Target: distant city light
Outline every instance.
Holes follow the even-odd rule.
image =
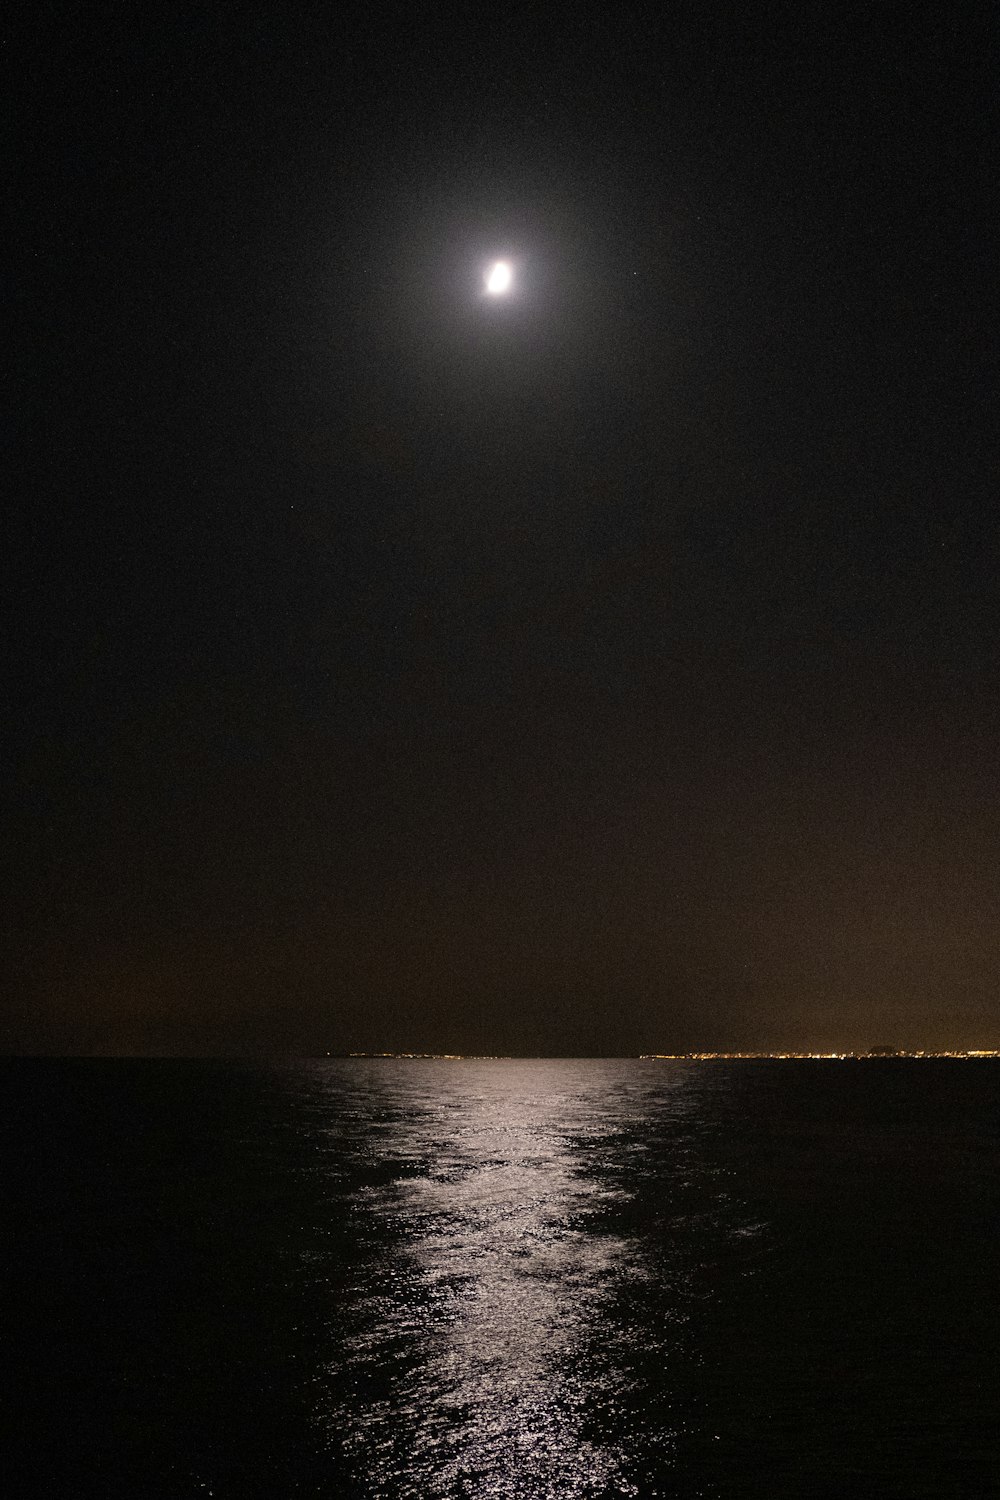
[[[1000,1059],[1000,1050],[991,1049],[933,1050],[906,1051],[877,1047],[864,1052],[855,1051],[833,1052],[764,1052],[756,1051],[734,1052],[690,1052],[682,1054],[640,1054],[640,1060],[650,1061],[817,1060],[882,1061],[888,1059],[966,1059],[979,1058]]]

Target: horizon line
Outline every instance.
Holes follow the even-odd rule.
[[[684,1052],[608,1053],[468,1053],[405,1051],[298,1052],[275,1050],[195,1052],[85,1051],[0,1051],[3,1060],[31,1060],[240,1061],[627,1061],[658,1062],[791,1061],[868,1061],[942,1059],[1000,1059],[1000,1048],[915,1049],[878,1047],[861,1050],[799,1050],[795,1049],[719,1051],[698,1049]]]

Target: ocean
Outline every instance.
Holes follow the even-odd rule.
[[[1000,1302],[997,1276],[1000,1181],[1000,1063],[989,1061],[330,1060],[268,1065],[225,1061],[20,1059],[1,1062],[6,1260],[4,1493],[18,1496],[278,1500],[286,1496],[605,1500],[609,1497],[984,1497],[1000,1493]]]

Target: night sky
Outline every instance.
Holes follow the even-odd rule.
[[[87,5],[39,3],[6,37],[16,128],[5,166],[14,214],[13,475],[3,507],[5,892],[4,1048],[21,1051],[174,1053],[423,1050],[590,1054],[739,1047],[1000,1046],[1000,807],[998,803],[997,36],[988,5],[678,4],[644,6]],[[486,298],[483,273],[500,256],[516,268],[510,296]]]

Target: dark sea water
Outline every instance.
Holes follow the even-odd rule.
[[[11,1496],[248,1497],[615,1497],[989,1496],[1000,1493],[1000,1310],[997,1269],[1000,1168],[1000,1064],[985,1062],[648,1063],[635,1061],[350,1061],[273,1066],[168,1061],[23,1060],[2,1062],[6,1240],[13,1260],[5,1291],[5,1405],[13,1421],[2,1473]]]

